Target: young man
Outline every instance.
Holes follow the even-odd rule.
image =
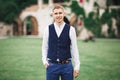
[[[71,26],[65,23],[64,20],[65,12],[63,7],[59,5],[56,5],[52,10],[52,15],[54,19],[54,23],[49,25],[46,29],[43,37],[42,50],[42,59],[44,66],[45,64],[46,70],[46,79],[49,80],[59,80],[61,77],[61,80],[73,80],[75,76],[76,77],[77,77],[79,73],[80,64],[79,57],[78,49],[77,45],[76,34],[74,27]],[[75,65],[73,69],[73,67],[71,59],[72,60],[73,60]]]

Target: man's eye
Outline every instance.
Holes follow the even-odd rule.
[[[59,13],[54,13],[56,15]]]
[[[62,12],[59,12],[59,14],[62,14]]]

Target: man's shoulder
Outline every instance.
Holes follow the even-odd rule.
[[[69,30],[71,26],[69,24],[65,23],[65,26],[68,27]]]
[[[52,24],[49,24],[49,28],[51,26],[54,26],[53,22]]]
[[[75,31],[75,27],[71,26],[70,27],[70,31],[73,31],[71,32]]]

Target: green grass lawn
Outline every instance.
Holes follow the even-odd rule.
[[[16,37],[12,37],[14,38],[0,39],[0,80],[45,80],[45,69],[42,63],[41,58],[41,51],[42,39],[38,38],[34,38]],[[120,40],[100,39],[98,39],[94,42],[83,42],[80,40],[78,40],[78,48],[79,48],[81,64],[80,73],[79,77],[74,80],[120,80]]]

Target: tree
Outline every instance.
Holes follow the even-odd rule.
[[[0,0],[0,21],[5,22],[10,24],[14,22],[15,18],[19,17],[20,12],[25,8],[28,6],[32,5],[33,4],[37,4],[37,0]]]
[[[78,16],[79,15],[83,15],[84,19],[85,17],[85,12],[83,8],[79,6],[78,2],[76,1],[72,1],[72,4],[70,5],[72,12],[73,12]]]
[[[98,37],[100,36],[100,30],[101,32],[100,28],[101,30],[101,24],[99,19],[97,13],[93,12],[90,12],[87,18],[85,18],[84,23],[85,27],[89,30],[92,31],[95,36]]]

